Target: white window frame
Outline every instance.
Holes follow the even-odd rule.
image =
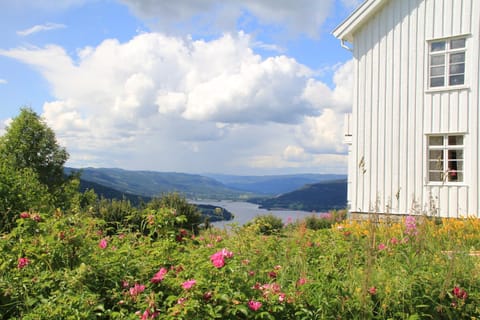
[[[428,43],[428,67],[427,86],[429,90],[455,89],[465,87],[467,82],[466,66],[467,64],[467,48],[468,36],[462,34],[462,36],[447,38],[430,40]],[[432,85],[432,79],[443,80],[443,84],[439,85]],[[452,68],[456,66],[461,69],[463,66],[463,72],[452,73]],[[463,76],[463,81],[458,83],[451,83],[452,80]],[[458,45],[461,40],[465,41],[463,47],[454,47],[454,44]],[[460,58],[463,53],[463,61],[453,61],[451,59]],[[443,56],[443,64],[439,64],[439,62],[434,60],[436,57],[439,61]]]
[[[461,184],[465,183],[465,133],[451,133],[449,134],[431,134],[427,135],[427,180],[429,184]],[[450,142],[450,137],[461,137],[461,144]],[[441,143],[431,144],[433,138],[436,138],[438,143],[441,137]],[[437,174],[440,176],[434,179],[432,176]],[[458,156],[458,151],[461,151],[461,156]]]

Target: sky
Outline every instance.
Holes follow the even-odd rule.
[[[351,55],[330,33],[363,1],[359,0],[141,0],[0,0],[0,135],[4,133],[12,118],[17,116],[21,107],[29,107],[42,116],[48,126],[54,130],[58,141],[70,154],[67,167],[102,167],[173,172],[256,175],[307,173],[347,173],[346,147],[343,143],[344,116],[351,108],[353,85],[353,64]]]

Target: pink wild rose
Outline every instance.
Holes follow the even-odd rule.
[[[129,291],[131,296],[136,296],[141,293],[145,290],[145,285],[141,285],[137,283],[134,283],[136,284],[132,287],[131,287]]]
[[[26,219],[30,218],[30,214],[27,212],[24,212],[20,213],[20,218],[22,219]]]
[[[250,300],[248,303],[248,306],[251,310],[256,311],[260,309],[262,305],[262,303],[257,301]]]
[[[18,259],[18,263],[17,267],[18,269],[22,269],[27,266],[30,262],[28,258],[20,258]]]
[[[233,252],[229,251],[225,248],[222,249],[222,250],[215,253],[216,254],[211,255],[210,259],[213,265],[217,268],[222,268],[225,264],[225,258],[232,258],[233,256]]]
[[[168,271],[167,269],[162,267],[151,279],[151,282],[154,283],[158,283],[162,281],[163,281],[164,277],[167,273]]]
[[[193,280],[188,280],[182,283],[182,288],[186,290],[190,289],[196,284],[196,280],[192,279]]]
[[[384,243],[380,243],[378,246],[378,250],[381,251],[386,249],[387,247]]]
[[[101,249],[105,249],[107,247],[108,243],[106,239],[107,238],[102,238],[104,239],[101,239],[98,245]]]
[[[467,292],[459,287],[455,286],[453,290],[452,291],[453,294],[456,298],[464,300],[467,299],[468,295]]]

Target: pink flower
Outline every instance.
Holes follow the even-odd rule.
[[[465,300],[468,296],[467,292],[459,287],[455,286],[453,290],[452,289],[452,293],[456,298],[460,299]]]
[[[405,221],[406,233],[410,235],[416,235],[417,233],[416,220],[414,216],[409,216],[405,218]]]
[[[307,283],[307,279],[305,278],[300,278],[297,282],[297,286],[301,286],[306,284]]]
[[[250,300],[248,303],[248,306],[251,310],[256,311],[260,309],[262,305],[262,303],[257,301]]]
[[[28,258],[20,258],[18,259],[18,263],[17,267],[18,269],[22,269],[27,266],[30,262]]]
[[[102,239],[101,239],[98,245],[101,249],[105,249],[107,247],[108,243],[106,239],[104,238]]]
[[[284,293],[280,293],[278,299],[279,297],[279,302],[284,302],[286,298],[286,294]]]
[[[182,288],[186,290],[190,289],[196,284],[196,280],[192,279],[193,280],[188,280],[182,283]]]
[[[224,261],[223,257],[218,257],[220,258],[211,259],[213,265],[217,268],[221,268],[225,265],[225,261]]]
[[[162,267],[151,279],[151,282],[154,283],[158,283],[162,281],[163,281],[164,277],[167,273],[168,271],[167,269]]]
[[[160,312],[156,311],[152,313],[148,309],[146,310],[145,311],[141,317],[141,320],[144,320],[153,319],[157,317],[159,313]]]
[[[131,296],[136,296],[141,293],[145,290],[145,285],[141,285],[137,283],[134,283],[136,284],[132,287],[131,287],[129,291]]]
[[[36,214],[34,214],[33,216],[32,214],[32,219],[36,222],[40,222],[41,220],[41,219],[40,215]]]
[[[212,297],[213,295],[211,291],[204,293],[203,297],[204,301],[209,301]]]
[[[394,245],[398,244],[399,242],[400,241],[396,238],[394,237],[390,239],[390,243]]]
[[[381,251],[386,249],[387,248],[385,244],[383,243],[382,243],[378,245],[378,250],[380,250]]]
[[[30,218],[30,214],[27,212],[24,212],[20,213],[20,218],[22,219],[26,219]]]
[[[187,299],[188,298],[182,297],[183,298],[179,298],[177,301],[177,304],[180,305],[182,305]]]
[[[225,248],[224,247],[221,251],[222,256],[226,258],[232,258],[233,256],[233,252],[229,251]]]
[[[212,263],[216,268],[220,268],[224,266],[225,264],[225,258],[232,258],[233,256],[233,252],[229,251],[225,248],[220,251],[217,252],[210,257]]]
[[[369,288],[368,292],[370,295],[374,295],[378,292],[377,291],[376,287],[372,286],[374,287]]]

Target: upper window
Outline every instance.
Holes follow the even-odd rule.
[[[429,182],[463,182],[464,178],[464,157],[463,153],[464,149],[464,135],[434,135],[428,136],[428,172]]]
[[[465,84],[465,62],[466,38],[454,38],[430,42],[429,71],[429,87],[432,88],[452,86],[462,85]]]

